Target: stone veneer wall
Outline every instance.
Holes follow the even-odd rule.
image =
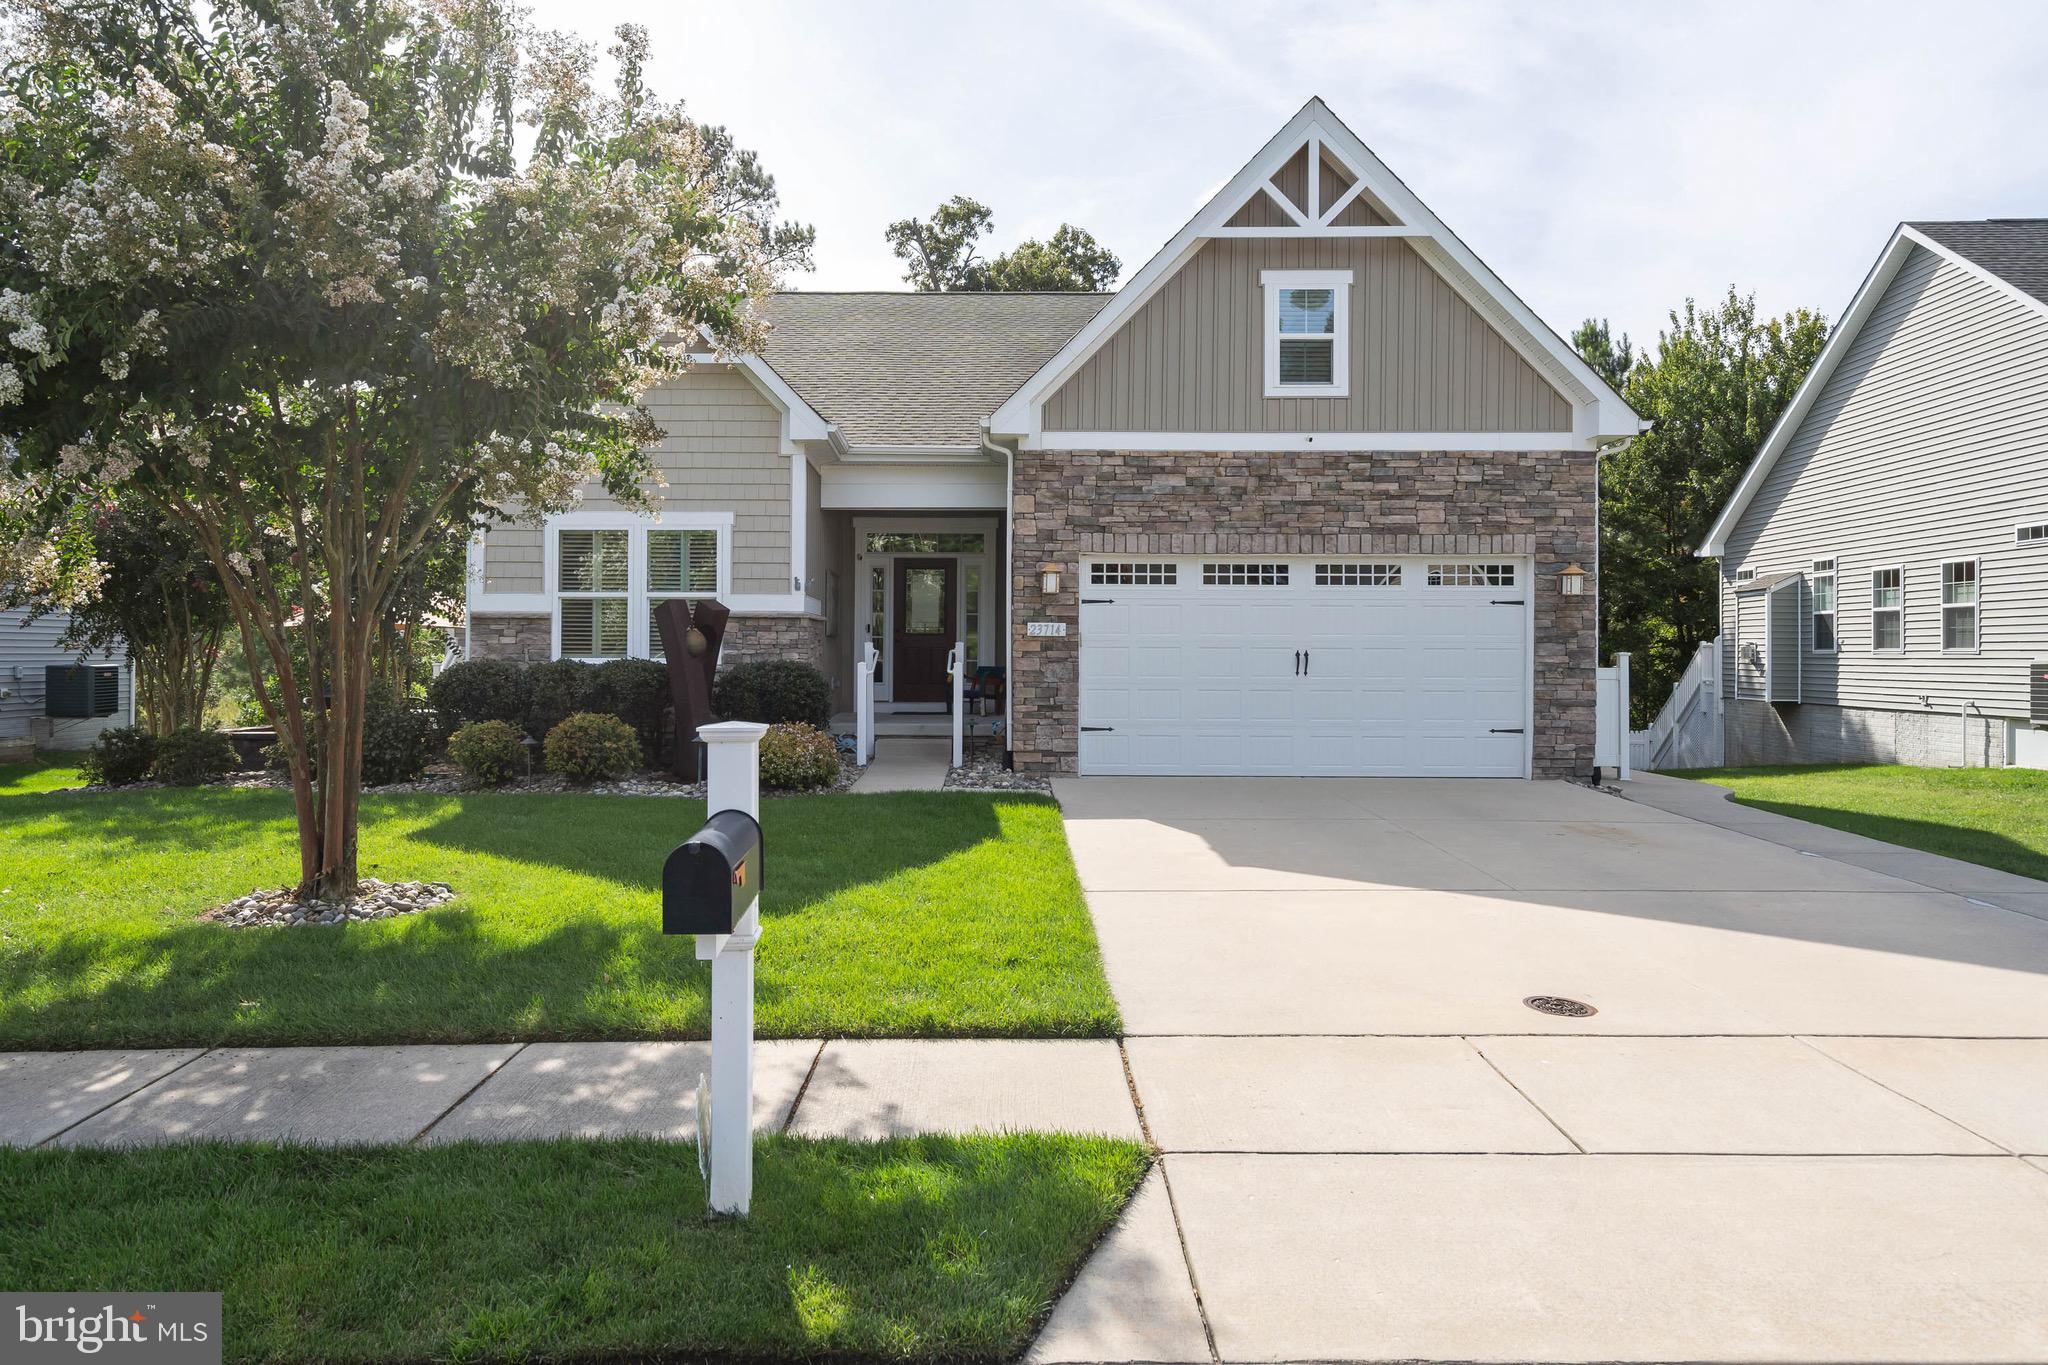
[[[827,672],[824,624],[822,617],[783,615],[734,615],[729,622],[720,665],[724,666],[764,659],[794,659],[809,663]],[[529,662],[547,661],[552,651],[552,619],[546,615],[477,615],[470,626],[473,657]]]
[[[1593,569],[1597,548],[1597,456],[1590,452],[1111,452],[1025,452],[1016,459],[1011,550],[1014,758],[1020,772],[1074,773],[1078,762],[1079,561],[1083,556],[1166,554],[1513,554],[1533,557],[1535,695],[1531,769],[1538,778],[1581,777],[1593,768],[1598,586],[1571,598],[1558,592],[1556,573],[1571,562]],[[1028,637],[1023,631],[1030,620],[1068,621],[1067,637]],[[1048,599],[1039,589],[1042,562],[1061,566],[1061,592]]]
[[[469,643],[471,658],[507,659],[516,662],[539,662],[548,660],[552,652],[552,618],[547,615],[514,615],[474,614],[470,620]]]

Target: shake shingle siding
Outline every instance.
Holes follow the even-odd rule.
[[[780,453],[780,415],[743,374],[724,367],[702,365],[645,394],[643,403],[667,434],[651,454],[668,485],[659,491],[660,505],[674,512],[733,512],[732,591],[740,595],[790,592],[790,457]],[[483,549],[487,592],[544,592],[541,531],[508,525],[488,531]],[[586,486],[580,510],[619,510],[622,506],[595,483]]]
[[[2048,519],[2048,317],[1932,251],[1913,249],[1731,533],[1722,563],[1722,621],[1735,622],[1731,576],[1738,570],[1809,573],[1813,559],[1836,560],[1838,653],[1812,652],[1810,576],[1801,589],[1803,703],[1951,715],[1966,701],[1994,716],[2026,715],[2024,662],[2048,655],[2048,545],[2016,546],[2015,524]],[[1968,656],[1942,649],[1942,564],[1963,558],[1980,560],[1979,649]],[[1879,655],[1872,651],[1872,573],[1892,566],[1903,570],[1904,651]],[[1726,649],[1724,669],[1732,697],[1737,651]],[[1731,712],[1731,743],[1740,729]]]

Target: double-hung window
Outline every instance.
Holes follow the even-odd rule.
[[[1880,652],[1898,652],[1904,649],[1903,624],[1903,573],[1901,568],[1876,569],[1872,575],[1872,650]]]
[[[1813,561],[1810,583],[1811,607],[1811,647],[1817,653],[1833,653],[1836,649],[1836,560],[1831,558]]]
[[[1260,273],[1264,297],[1264,351],[1265,393],[1267,397],[1346,396],[1349,390],[1349,293],[1353,273],[1348,270],[1267,270]]]
[[[1978,561],[1949,561],[1942,565],[1942,643],[1944,651],[1973,653],[1978,647]]]
[[[665,657],[659,630],[654,621],[654,611],[665,602],[678,597],[708,597],[717,593],[719,532],[713,529],[682,530],[655,528],[647,530],[646,574],[647,578],[648,657],[659,659]]]
[[[726,591],[731,522],[713,517],[683,518],[684,525],[652,523],[627,513],[570,513],[549,525],[548,569],[556,601],[556,657],[566,659],[662,658],[662,645],[653,612],[672,599],[714,596]]]
[[[558,535],[558,583],[561,658],[605,659],[626,657],[629,649],[630,563],[631,531],[624,529],[559,529]]]

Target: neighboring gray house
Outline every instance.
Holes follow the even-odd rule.
[[[133,723],[133,675],[125,657],[111,654],[83,659],[87,666],[117,668],[114,711],[101,717],[50,717],[45,691],[46,669],[51,666],[69,666],[81,663],[77,651],[60,643],[70,618],[60,612],[31,620],[26,609],[0,611],[0,761],[13,761],[30,749],[84,749],[105,728]]]
[[[2048,219],[1904,223],[1898,228],[1800,390],[1754,461],[1699,553],[1720,558],[1725,760],[1730,764],[1889,762],[1925,765],[2048,765],[2048,730],[2030,709],[2030,665],[2048,660]]]
[[[1004,741],[1018,769],[1050,773],[1581,776],[1594,766],[1599,453],[1641,431],[1637,416],[1319,100],[1311,100],[1116,294],[778,294],[769,306],[772,334],[760,354],[701,364],[647,397],[668,435],[656,454],[668,480],[657,519],[593,502],[538,527],[492,526],[471,555],[466,627],[473,656],[599,659],[652,653],[649,608],[670,597],[716,594],[736,612],[722,662],[774,654],[817,663],[848,707],[861,645],[876,645],[879,709],[910,713],[944,706],[948,645],[1007,680]]]

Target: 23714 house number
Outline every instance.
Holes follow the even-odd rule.
[[[1027,637],[1065,637],[1068,633],[1068,623],[1061,621],[1032,621],[1026,623]]]

